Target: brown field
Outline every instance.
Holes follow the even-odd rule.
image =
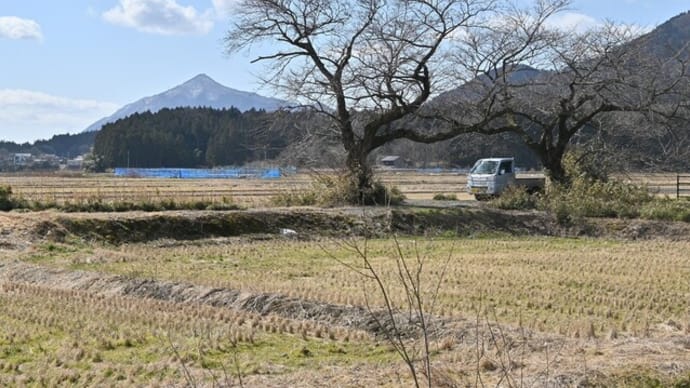
[[[295,192],[311,188],[313,178],[322,172],[296,174],[274,180],[270,179],[214,179],[192,180],[132,178],[119,178],[107,175],[69,176],[0,176],[0,185],[10,185],[16,196],[33,201],[49,201],[60,203],[67,201],[85,201],[99,199],[105,201],[140,201],[144,200],[157,201],[171,199],[182,201],[204,200],[213,201],[231,200],[239,204],[252,207],[266,205],[271,197],[282,192]],[[436,193],[456,194],[459,199],[470,199],[463,190],[466,183],[466,176],[450,173],[427,174],[385,172],[379,175],[385,183],[396,186],[410,199],[431,199]]]
[[[59,203],[101,200],[105,202],[124,201],[150,201],[155,202],[172,199],[183,202],[188,201],[231,202],[244,206],[253,207],[269,205],[271,197],[279,193],[296,192],[311,188],[315,177],[329,172],[314,172],[291,175],[276,180],[266,179],[215,179],[193,180],[129,178],[118,178],[108,175],[64,176],[51,175],[41,176],[22,176],[8,175],[0,176],[0,185],[10,185],[15,196],[31,201],[52,202]],[[436,194],[454,195],[460,200],[473,199],[465,191],[466,175],[456,173],[421,173],[413,171],[380,171],[378,175],[384,183],[397,187],[410,199],[431,199]],[[651,192],[663,195],[676,196],[676,174],[630,174],[619,179],[648,186]],[[684,190],[690,190],[690,182],[685,182]],[[681,195],[690,195],[690,191],[684,191]]]
[[[412,266],[422,263],[421,292],[432,320],[430,344],[435,386],[666,386],[690,383],[690,235],[665,238],[659,232],[642,241],[620,238],[570,238],[485,232],[465,238],[448,231],[433,235],[411,235],[369,238],[314,233],[293,238],[272,231],[228,237],[206,236],[198,240],[143,237],[127,219],[143,217],[161,225],[187,217],[198,230],[206,230],[203,215],[228,213],[167,212],[150,214],[69,214],[50,212],[0,213],[0,386],[8,386],[411,386],[410,374],[369,314],[381,310],[386,302],[372,280],[356,273],[363,268],[362,253],[379,273],[396,311],[409,312],[404,290],[397,276],[399,257]],[[260,207],[276,192],[309,188],[311,175],[298,175],[278,180],[157,180],[103,177],[1,177],[0,184],[10,184],[15,194],[30,200],[56,201],[121,200],[222,200],[226,198],[245,206]],[[409,198],[430,199],[435,193],[454,194],[463,199],[464,176],[448,174],[426,175],[382,173],[385,182],[398,186]],[[341,219],[347,229],[359,224],[357,210],[316,210],[316,214]],[[662,223],[620,220],[613,228],[642,230],[663,227]],[[416,355],[421,350],[421,338],[411,330],[404,343]],[[137,237],[137,242],[107,238],[116,228]],[[303,210],[277,209],[301,222],[310,216]],[[470,222],[472,208],[459,213],[457,223]],[[81,223],[94,231],[75,233]],[[421,213],[441,210],[415,209]]]

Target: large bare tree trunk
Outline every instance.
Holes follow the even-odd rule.
[[[352,193],[355,193],[353,200],[358,204],[366,205],[381,204],[377,197],[374,185],[374,173],[372,167],[369,162],[369,151],[360,144],[355,144],[347,149],[347,156],[346,163],[350,176],[349,176]]]
[[[563,158],[564,152],[553,151],[540,154],[541,161],[548,177],[551,181],[558,184],[567,186],[571,183],[563,165]]]
[[[367,198],[373,187],[373,171],[366,161],[362,160],[359,155],[348,155],[348,166],[352,179],[353,188],[357,194],[357,202],[364,204],[365,203],[371,202],[371,199]]]

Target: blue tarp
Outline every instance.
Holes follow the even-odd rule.
[[[173,168],[115,168],[114,173],[117,177],[167,178],[190,179],[211,179],[244,178],[278,179],[282,176],[280,168],[268,168],[264,169],[242,168],[209,169]]]

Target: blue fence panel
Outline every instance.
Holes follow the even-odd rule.
[[[277,179],[282,177],[283,174],[280,168],[269,168],[265,169],[249,168],[202,169],[180,168],[115,168],[114,175],[118,177],[164,178],[191,179],[222,179],[245,178]]]

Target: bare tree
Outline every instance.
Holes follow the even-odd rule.
[[[232,53],[267,41],[269,46],[258,47],[263,52],[253,61],[269,63],[264,81],[290,98],[329,117],[332,127],[346,151],[346,163],[356,190],[356,203],[371,203],[374,190],[373,172],[368,157],[373,150],[396,139],[407,139],[418,142],[430,143],[453,138],[459,134],[481,129],[494,133],[513,128],[515,124],[504,120],[505,110],[494,109],[495,89],[486,90],[466,107],[456,109],[463,115],[437,120],[435,115],[422,112],[424,105],[432,96],[460,85],[489,70],[486,62],[470,56],[476,54],[473,30],[492,29],[495,21],[512,19],[513,24],[520,23],[522,35],[502,35],[514,41],[491,42],[501,49],[503,63],[517,63],[533,58],[547,35],[541,27],[549,16],[567,6],[570,0],[537,0],[530,13],[507,8],[497,0],[243,0],[237,6],[235,23],[226,36],[227,50]],[[502,15],[509,11],[511,19]]]
[[[687,109],[687,96],[684,91],[688,80],[688,66],[685,48],[678,50],[671,56],[658,56],[646,42],[646,38],[629,27],[610,24],[580,33],[565,33],[554,30],[548,39],[540,40],[540,46],[531,46],[539,53],[534,56],[543,71],[537,71],[521,63],[507,64],[493,42],[520,40],[520,32],[484,31],[482,36],[474,39],[485,43],[476,45],[475,55],[496,64],[496,72],[490,75],[489,80],[480,85],[485,89],[479,93],[496,93],[486,108],[507,113],[506,119],[516,125],[508,130],[520,135],[526,145],[538,155],[547,173],[555,182],[568,183],[562,163],[563,155],[585,130],[592,131],[615,128],[614,117],[634,117],[639,121],[669,122],[682,116]]]
[[[630,171],[652,171],[656,172],[667,171],[688,171],[690,167],[690,122],[686,111],[673,118],[661,120],[651,120],[643,114],[615,113],[606,115],[596,126],[600,131],[585,138],[578,146],[590,154],[593,159],[607,167],[609,171],[625,172]],[[690,89],[686,94],[690,96]]]
[[[561,158],[581,132],[589,127],[597,131],[607,113],[632,112],[649,117],[669,119],[678,115],[682,98],[678,88],[687,75],[685,60],[679,55],[657,56],[632,29],[612,24],[580,33],[566,32],[548,26],[549,18],[569,6],[571,0],[535,0],[525,9],[500,0],[242,0],[238,6],[235,23],[226,36],[228,52],[233,52],[268,42],[254,62],[269,63],[264,81],[293,100],[328,117],[330,133],[338,137],[346,152],[346,162],[355,190],[353,201],[359,203],[376,203],[376,192],[369,156],[373,150],[398,139],[429,143],[450,139],[467,132],[490,134],[513,132],[538,156],[552,180],[566,182]]]

